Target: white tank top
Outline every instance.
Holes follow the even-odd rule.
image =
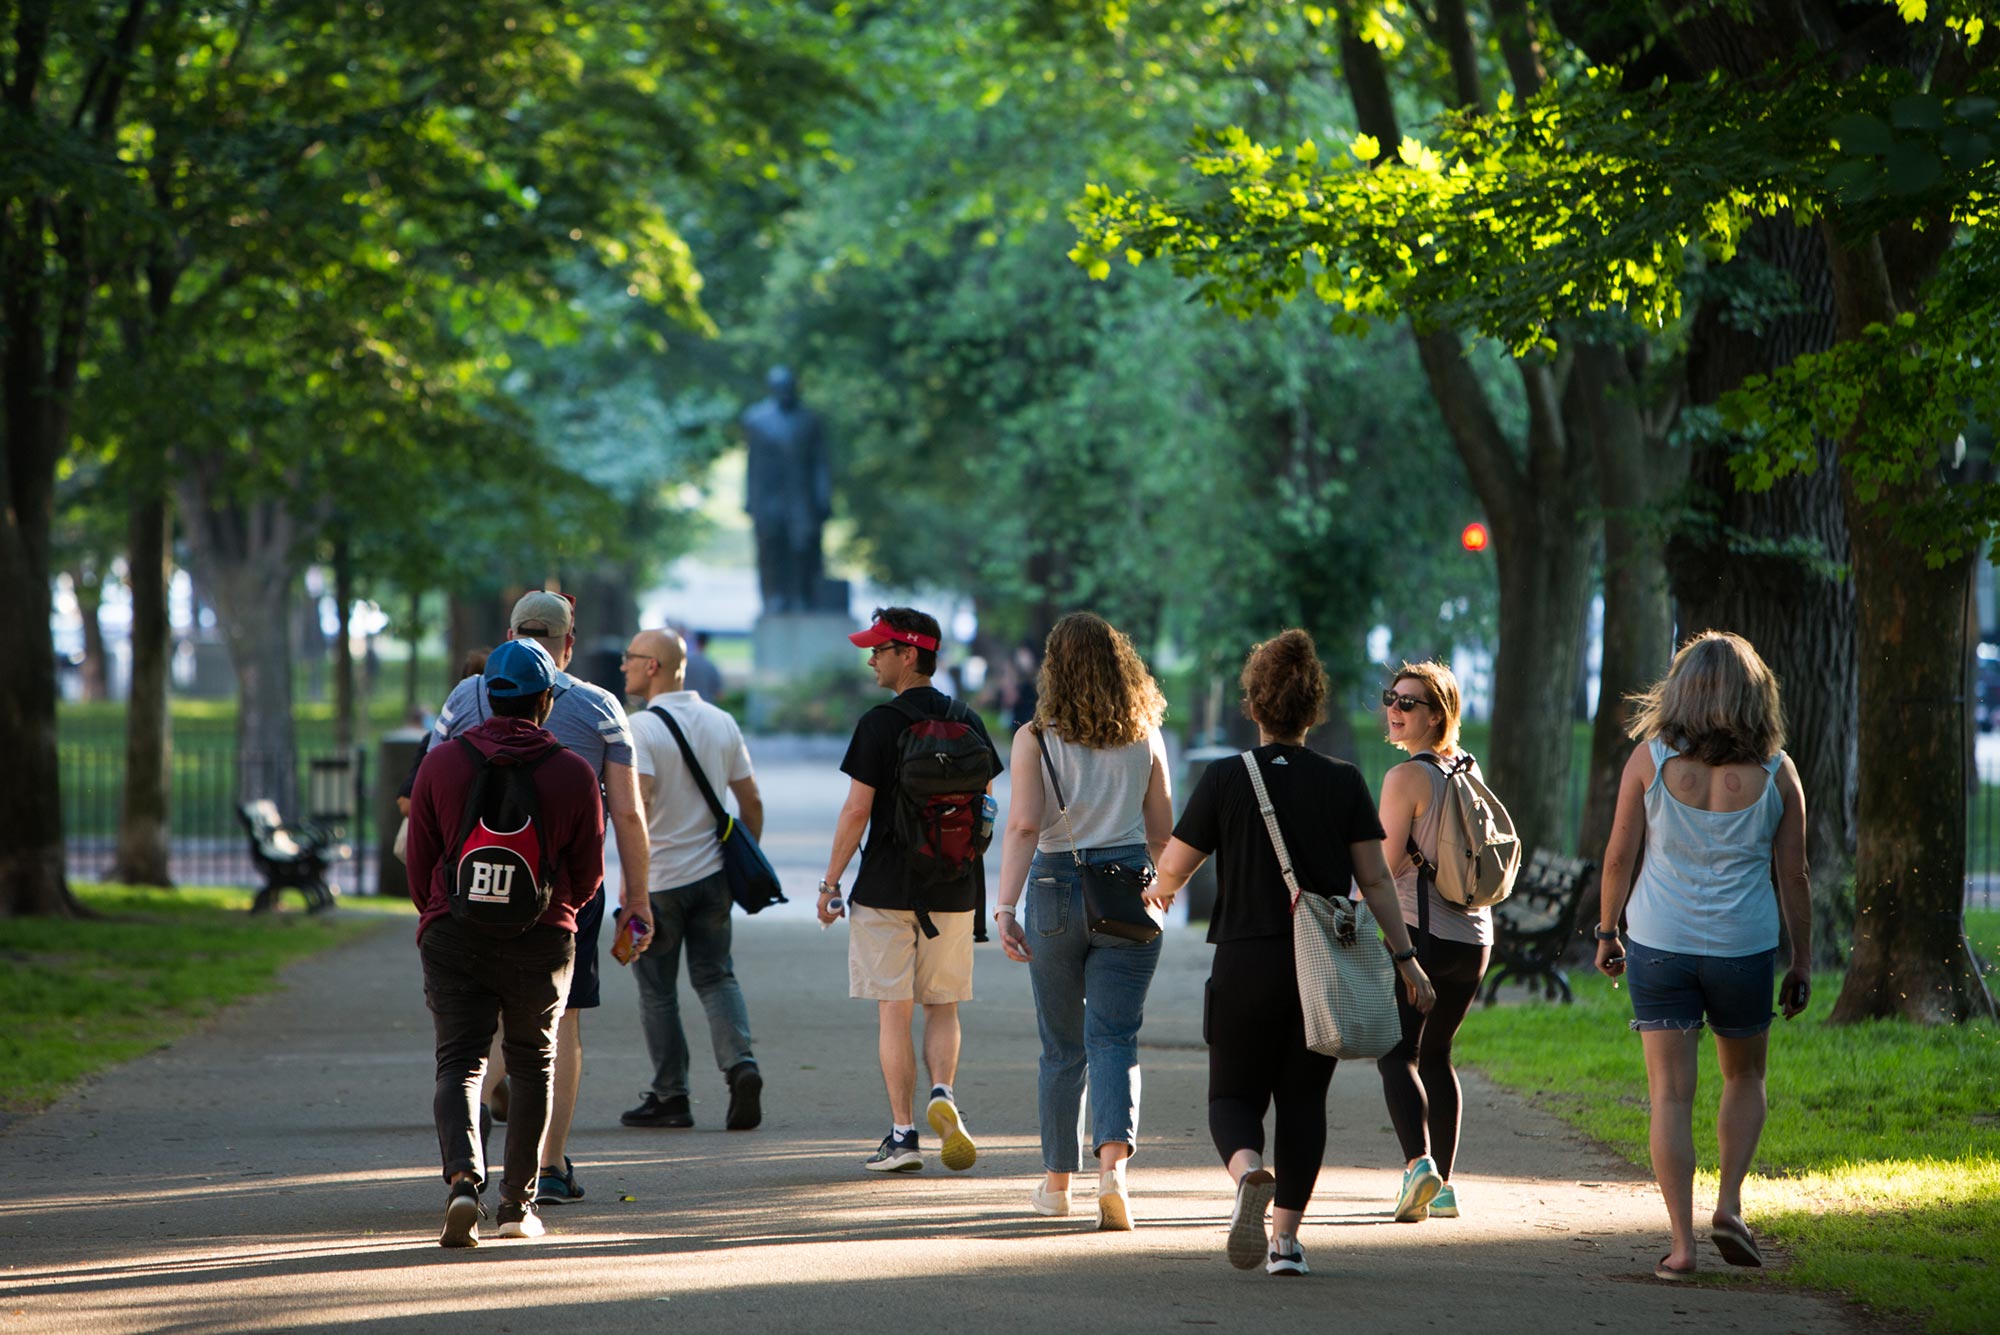
[[[1041,734],[1069,805],[1069,820],[1078,850],[1145,843],[1143,801],[1151,775],[1157,732],[1127,746],[1098,749],[1068,743],[1052,730],[1044,729]],[[1044,793],[1044,818],[1037,849],[1045,853],[1070,851],[1070,839],[1038,748],[1036,768]]]

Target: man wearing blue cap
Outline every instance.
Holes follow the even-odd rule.
[[[409,893],[419,911],[418,940],[436,1035],[436,1077],[433,1112],[449,1192],[442,1246],[477,1246],[486,1164],[477,1129],[481,1080],[488,1048],[498,1030],[514,1090],[497,1218],[499,1237],[533,1238],[545,1231],[533,1205],[550,1109],[555,1039],[571,980],[578,912],[597,890],[602,871],[604,815],[596,773],[545,729],[559,670],[547,650],[531,639],[503,642],[489,655],[482,681],[490,716],[426,756],[413,787],[407,850]]]

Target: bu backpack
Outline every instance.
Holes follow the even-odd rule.
[[[1521,845],[1508,811],[1474,773],[1470,755],[1449,763],[1428,752],[1415,758],[1431,763],[1443,776],[1436,864],[1426,862],[1412,834],[1407,847],[1423,878],[1434,884],[1445,901],[1468,912],[1491,907],[1508,898],[1522,862]],[[1420,908],[1428,900],[1420,894]]]
[[[980,804],[994,773],[989,744],[973,723],[970,709],[953,698],[943,718],[931,717],[917,704],[898,698],[889,703],[911,721],[899,736],[893,833],[918,924],[928,938],[938,935],[923,902],[927,891],[960,885],[981,872],[977,860],[990,843],[991,831],[981,831]],[[981,928],[983,913],[975,913],[975,928]]]
[[[446,851],[452,859],[448,880],[449,909],[452,917],[496,939],[517,936],[536,924],[549,908],[553,893],[554,853],[539,826],[539,800],[533,772],[562,746],[554,743],[534,760],[499,766],[462,736],[459,741],[474,761],[475,771],[456,836]]]

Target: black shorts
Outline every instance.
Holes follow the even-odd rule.
[[[595,1008],[600,1005],[600,987],[598,939],[606,907],[606,889],[601,881],[591,900],[577,912],[574,964],[566,1007],[572,1010]]]

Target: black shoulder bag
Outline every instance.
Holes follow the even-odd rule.
[[[650,705],[647,710],[661,718],[677,742],[690,772],[717,821],[716,836],[723,850],[724,873],[732,899],[748,914],[755,914],[771,904],[787,902],[772,866],[751,834],[729,815],[710,785],[678,723],[665,708]]]
[[[1035,726],[1035,736],[1064,823],[1072,857],[1082,883],[1086,920],[1089,931],[1115,936],[1141,944],[1150,943],[1161,934],[1161,927],[1141,897],[1156,876],[1151,866],[1138,871],[1119,863],[1087,864],[1076,844],[1067,804],[1042,730]]]

